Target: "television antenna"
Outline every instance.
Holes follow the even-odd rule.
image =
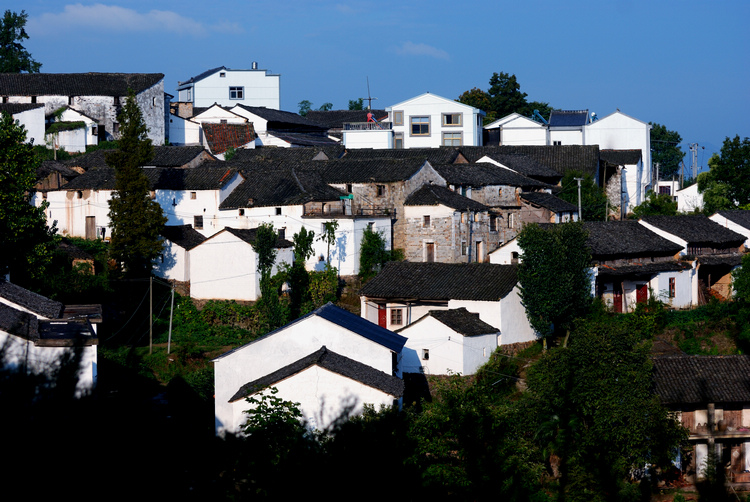
[[[375,97],[376,98],[371,97],[370,91],[369,80],[369,75],[367,78],[367,85],[368,97],[366,98],[358,98],[364,101],[366,99],[368,102],[367,109],[370,110],[372,109],[371,104],[373,100],[377,100],[379,98]]]

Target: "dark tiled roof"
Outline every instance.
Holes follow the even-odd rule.
[[[0,302],[0,330],[30,341],[39,346],[70,347],[83,342],[84,346],[97,344],[98,340],[88,320],[78,320],[62,321],[58,319],[54,321],[39,320],[36,316],[9,306]]]
[[[206,240],[206,237],[197,231],[190,225],[169,225],[164,227],[160,233],[163,237],[185,249],[189,250]]]
[[[517,282],[516,265],[503,265],[484,263],[458,264],[438,263],[389,262],[376,277],[369,281],[361,290],[360,295],[375,298],[406,298],[424,300],[451,300],[498,301],[512,291]]]
[[[324,132],[325,128],[295,113],[264,107],[258,107],[239,104],[237,106],[266,120],[268,130],[299,130],[299,129]]]
[[[342,129],[344,123],[362,122],[366,122],[368,112],[372,112],[375,118],[379,121],[388,117],[388,113],[384,110],[374,110],[341,110],[319,111],[311,111],[306,114],[306,119],[327,128]]]
[[[349,160],[345,157],[344,159],[322,162],[310,166],[318,168],[324,180],[328,183],[334,184],[349,183],[358,183],[395,182],[408,180],[424,166],[426,161],[419,158],[408,158],[400,160],[393,159]]]
[[[344,146],[337,144],[335,145],[329,145],[309,147],[288,148],[278,147],[257,147],[254,149],[247,149],[237,150],[231,160],[232,163],[267,162],[267,161],[280,162],[305,162],[315,160],[328,160],[340,158],[344,152]]]
[[[551,194],[544,192],[527,192],[520,194],[521,198],[530,203],[550,210],[555,213],[566,212],[577,212],[577,206],[561,199]]]
[[[709,403],[750,403],[750,357],[742,354],[732,356],[689,356],[657,357],[653,359],[653,370],[654,390],[664,403],[673,405],[690,404],[705,405]]]
[[[600,150],[600,159],[610,164],[619,166],[624,165],[636,165],[642,159],[642,151],[638,149],[633,150]]]
[[[582,126],[589,122],[589,115],[588,110],[552,110],[548,122],[550,127],[559,127]]]
[[[242,170],[245,180],[242,184],[232,191],[220,205],[220,209],[297,205],[312,201],[337,201],[346,194],[332,187],[324,182],[319,172],[314,169],[301,167],[297,168],[293,162],[288,164],[266,165],[252,164]]]
[[[202,146],[155,146],[153,149],[154,154],[153,158],[148,164],[149,166],[162,167],[181,167],[193,161],[200,156],[204,154],[205,150]],[[86,170],[99,167],[107,167],[106,159],[106,155],[115,150],[94,150],[94,151],[78,156],[72,158],[64,162],[68,167],[81,167]]]
[[[644,216],[641,220],[686,241],[689,245],[719,247],[731,247],[740,246],[745,240],[744,236],[720,225],[703,215],[687,215],[667,216],[658,215],[654,216]]]
[[[159,83],[165,76],[160,73],[149,74],[139,73],[76,73],[64,74],[42,73],[1,73],[0,78],[0,95],[7,96],[40,96],[47,95],[70,96],[126,96],[130,88],[137,94]]]
[[[551,188],[551,185],[525,176],[501,167],[488,163],[478,163],[474,164],[453,164],[433,165],[436,171],[445,179],[448,184],[478,187],[494,185],[501,186],[510,186],[526,188]]]
[[[739,225],[745,228],[750,230],[750,210],[723,210],[718,212],[718,214]]]
[[[249,229],[238,229],[227,227],[223,230],[228,232],[237,237],[243,241],[251,245],[255,243],[257,231],[257,228]],[[275,245],[276,248],[288,248],[293,247],[293,243],[285,239],[278,238]]]
[[[587,241],[593,258],[604,260],[616,258],[659,256],[672,256],[678,253],[683,247],[656,234],[634,220],[624,220],[622,221],[594,222],[584,222],[584,227],[588,233]]]
[[[401,397],[404,389],[404,384],[402,379],[378,370],[359,362],[331,351],[324,346],[317,351],[307,356],[261,378],[243,385],[228,402],[235,402],[305,370],[313,366],[318,366],[332,372],[351,379],[395,397]]]
[[[58,250],[61,251],[67,255],[69,259],[74,260],[94,260],[94,256],[88,253],[79,247],[75,245],[67,238],[63,237],[60,242],[58,246]]]
[[[344,156],[345,160],[360,160],[369,161],[379,159],[391,159],[395,160],[412,159],[419,159],[424,161],[428,161],[432,164],[450,164],[455,162],[460,153],[458,149],[454,147],[442,147],[438,148],[421,148],[399,149],[353,149],[347,150]]]
[[[71,179],[79,175],[79,173],[71,169],[66,165],[64,163],[52,160],[48,160],[42,162],[37,169],[36,178],[40,180],[54,173],[60,173],[61,176],[66,179]]]
[[[325,136],[317,133],[289,132],[278,132],[272,131],[269,133],[277,138],[287,142],[295,146],[329,146],[337,145],[340,143]]]
[[[431,310],[427,315],[432,317],[463,336],[477,336],[496,333],[500,330],[479,319],[479,314],[469,312],[465,307],[456,309],[440,310]]]
[[[0,113],[4,112],[13,115],[37,108],[44,108],[45,104],[41,103],[0,103]]]
[[[450,208],[463,211],[489,211],[488,207],[480,203],[453,191],[446,187],[435,185],[426,184],[408,196],[404,203],[405,206],[430,206],[443,205]]]
[[[518,173],[528,177],[538,179],[556,184],[562,178],[561,174],[554,170],[541,164],[534,159],[525,155],[513,154],[492,154],[487,156]]]
[[[339,307],[329,302],[325,305],[266,335],[251,342],[219,356],[221,358],[268,337],[273,336],[278,333],[313,316],[318,316],[355,334],[363,337],[396,353],[400,353],[406,342],[406,338]]]
[[[232,148],[239,148],[253,141],[257,138],[252,123],[237,124],[223,123],[210,123],[206,122],[201,125],[210,150],[214,155],[221,154]]]
[[[700,265],[705,266],[717,266],[721,265],[725,266],[734,267],[741,265],[743,255],[736,253],[731,254],[700,255],[697,258]]]
[[[0,297],[11,302],[21,306],[41,316],[53,319],[59,318],[63,310],[63,304],[50,299],[4,280],[0,280]]]
[[[546,167],[551,169],[562,175],[569,171],[578,171],[596,176],[598,170],[600,153],[598,145],[554,145],[550,146],[542,145],[505,145],[501,146],[461,147],[461,151],[471,163],[486,155],[523,155]],[[524,173],[528,176],[532,175]]]
[[[25,339],[33,339],[38,338],[38,327],[39,321],[35,315],[22,311],[0,302],[0,330]]]
[[[143,171],[147,176],[151,190],[214,190],[222,188],[238,172],[234,169],[228,168],[225,164],[217,161],[192,169],[164,168],[144,168]],[[115,190],[115,170],[111,168],[98,168],[90,170],[67,183],[62,189],[67,190]]]
[[[600,265],[598,269],[599,276],[612,276],[616,277],[631,276],[652,276],[657,273],[675,271],[687,270],[691,268],[691,264],[672,260],[671,261],[628,265],[622,266],[606,266]]]

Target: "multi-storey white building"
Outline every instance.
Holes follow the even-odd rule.
[[[217,104],[230,108],[238,104],[276,109],[280,109],[280,74],[269,74],[267,70],[258,69],[257,63],[253,61],[251,69],[247,70],[230,69],[224,66],[208,70],[183,82],[178,82],[178,102],[188,102],[199,108],[207,107]]]

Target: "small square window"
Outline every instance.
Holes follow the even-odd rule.
[[[404,147],[404,138],[403,133],[394,133],[394,149],[403,149]]]
[[[76,198],[80,199],[83,198],[83,192],[81,191],[76,191]]]
[[[393,119],[394,125],[398,126],[402,126],[403,124],[403,111],[394,111],[393,114]]]
[[[462,146],[462,132],[456,132],[448,133],[444,132],[442,135],[442,142],[443,146]]]
[[[430,215],[424,215],[423,218],[423,227],[425,228],[429,228],[430,226]]]
[[[385,196],[385,185],[377,185],[376,188],[378,197],[382,197]]]
[[[368,228],[368,230],[373,231],[374,227],[374,222],[368,222],[367,226]]]
[[[244,99],[244,87],[229,87],[229,99],[237,100],[241,100]]]
[[[203,229],[203,216],[201,215],[196,215],[198,216],[194,216],[194,229]]]
[[[348,194],[352,194],[353,192],[352,188],[352,184],[347,184],[346,187],[346,191]]]
[[[191,200],[195,200],[197,197],[197,193],[195,192],[190,192],[190,198]]]
[[[115,134],[119,134],[119,123],[115,122],[113,124],[113,133]]]
[[[275,215],[277,215],[277,216],[282,214],[282,208],[280,207],[276,207],[275,210]]]
[[[278,231],[278,239],[282,240],[285,239],[285,234],[286,228],[280,228]]]
[[[454,114],[442,114],[442,120],[443,126],[462,126],[462,113],[456,113]]]
[[[391,309],[391,325],[402,325],[403,323],[403,309]]]
[[[244,208],[240,208],[239,211],[239,216],[243,216],[245,215],[245,211]]]
[[[430,136],[430,116],[423,116],[421,117],[411,117],[411,136]]]
[[[429,349],[422,349],[422,359],[425,360],[429,360]]]
[[[220,72],[220,75],[219,73],[220,78],[224,78],[226,77],[226,73],[224,72]]]
[[[557,140],[559,141],[553,141],[553,146],[560,146],[562,145],[561,141]]]

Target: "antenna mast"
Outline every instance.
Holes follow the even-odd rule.
[[[367,99],[366,100],[368,101],[367,109],[370,110],[372,109],[371,105],[373,100],[377,100],[379,98],[375,97],[376,98],[371,97],[370,91],[369,80],[369,76],[367,76],[367,84],[368,96],[367,98],[359,98],[363,100]]]

